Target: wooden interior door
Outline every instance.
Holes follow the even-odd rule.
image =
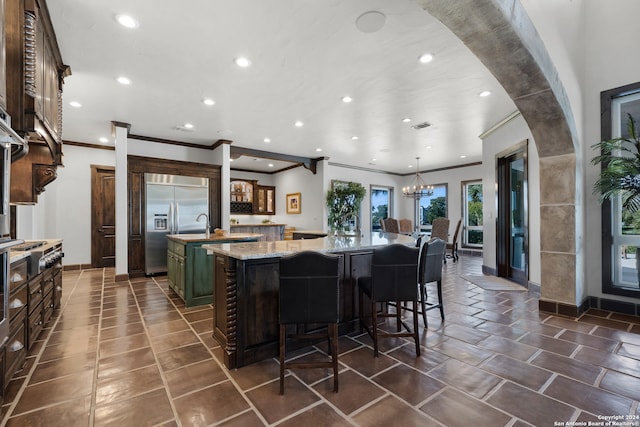
[[[115,267],[115,167],[109,167],[92,165],[91,169],[92,183],[92,222],[91,259],[92,267]]]

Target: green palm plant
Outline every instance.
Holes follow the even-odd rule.
[[[326,202],[328,209],[328,224],[333,230],[340,231],[346,231],[349,227],[350,221],[355,221],[357,226],[357,218],[360,212],[360,205],[366,194],[366,189],[361,184],[353,182],[334,182],[333,186],[327,193],[326,198]]]
[[[633,213],[640,210],[640,137],[637,133],[634,118],[628,113],[627,136],[605,140],[593,145],[592,148],[600,150],[600,155],[595,156],[590,162],[594,165],[603,165],[600,174],[594,185],[594,192],[599,194],[600,202],[621,197],[623,211]]]

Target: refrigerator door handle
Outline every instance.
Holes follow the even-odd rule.
[[[177,202],[175,202],[175,219],[174,217],[175,223],[175,234],[179,234],[179,203]]]
[[[173,202],[169,203],[168,220],[168,224],[169,232],[170,234],[174,234],[173,231],[174,231],[173,216]]]

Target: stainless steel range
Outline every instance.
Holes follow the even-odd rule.
[[[62,243],[59,241],[27,241],[23,243],[12,247],[11,248],[12,251],[30,251],[29,267],[28,271],[30,278],[35,276],[47,268],[52,267],[60,263],[64,255],[62,251]]]

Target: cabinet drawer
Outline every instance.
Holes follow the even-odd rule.
[[[20,286],[27,282],[28,278],[28,264],[27,259],[23,259],[10,265],[10,275],[9,273],[10,281],[10,292],[17,290]]]
[[[25,326],[24,317],[20,316],[20,321],[15,331],[12,333],[6,346],[5,362],[4,383],[7,384],[16,371],[22,368],[26,357]]]
[[[179,256],[184,257],[186,253],[186,245],[173,242],[174,244],[172,252],[174,252],[174,254]]]
[[[43,328],[42,311],[42,302],[35,307],[35,308],[28,317],[27,327],[28,341],[27,339],[28,349],[31,349],[33,346]]]
[[[27,306],[28,298],[28,287],[25,283],[20,289],[15,292],[11,293],[9,300],[9,311],[10,315],[11,323],[13,323],[15,317],[23,308]]]
[[[45,274],[43,277],[42,286],[42,293],[45,295],[53,290],[54,284],[54,278],[52,274],[48,274],[50,275]]]
[[[29,292],[29,297],[28,301],[30,314],[42,300],[42,284],[41,280],[36,280],[29,282],[28,286]]]
[[[43,326],[47,325],[52,315],[54,306],[53,299],[53,293],[52,288],[50,292],[46,293],[43,299]]]

